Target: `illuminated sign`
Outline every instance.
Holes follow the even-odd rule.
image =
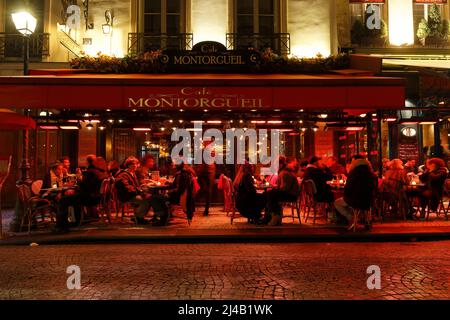
[[[226,93],[215,93],[209,88],[196,88],[186,87],[181,89],[178,93],[173,94],[169,93],[154,94],[147,97],[140,97],[136,98],[132,97],[128,97],[128,108],[175,108],[179,109],[188,108],[210,108],[214,109],[221,108],[248,108],[252,109],[257,108],[266,108],[269,106],[264,103],[264,97],[253,97],[249,95]]]
[[[169,50],[165,50],[161,59],[161,60],[171,71],[180,72],[190,72],[207,71],[215,68],[224,71],[230,71],[230,68],[237,71],[254,66],[257,62],[260,56],[252,50],[227,50],[223,44],[211,41],[205,41],[195,44],[191,51]]]

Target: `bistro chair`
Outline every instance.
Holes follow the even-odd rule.
[[[365,219],[365,224],[369,226],[370,230],[372,228],[371,221],[371,210],[360,209],[352,208],[353,216],[353,220],[354,222],[352,226],[350,226],[349,231],[352,230],[354,233],[357,230],[359,222],[362,217]]]
[[[20,226],[20,231],[24,226],[28,226],[28,233],[31,233],[31,227],[33,223],[39,215],[41,218],[41,222],[45,224],[45,214],[49,215],[52,222],[54,218],[53,211],[54,213],[54,208],[52,204],[49,200],[42,198],[38,196],[33,196],[30,187],[24,184],[20,185],[17,185],[18,199],[20,204],[23,211]]]
[[[317,202],[315,199],[315,195],[317,191],[315,184],[313,180],[307,180],[302,182],[302,193],[301,197],[302,205],[304,211],[305,217],[305,224],[308,220],[312,209],[313,215],[313,225],[317,224],[316,223],[317,214],[321,211],[325,212],[324,213],[325,221],[329,220],[328,219],[327,208],[331,206],[331,204],[323,202]]]
[[[295,222],[295,217],[294,210],[296,210],[298,221],[299,219],[299,224],[302,224],[301,221],[300,199],[300,196],[299,196],[296,201],[284,201],[279,204],[284,208],[284,207],[289,208],[291,209],[292,221]]]

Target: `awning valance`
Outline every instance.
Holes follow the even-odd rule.
[[[399,78],[335,75],[331,74],[314,76],[299,75],[184,74],[160,75],[83,75],[15,77],[0,77],[0,107],[19,108],[75,109],[126,109],[149,108],[167,111],[180,109],[191,110],[213,109],[218,110],[236,109],[243,110],[300,109],[394,109],[404,107],[405,95],[405,81]]]

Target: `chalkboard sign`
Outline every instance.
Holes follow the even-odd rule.
[[[418,130],[417,125],[410,125],[406,126],[399,126],[398,152],[398,158],[404,161],[415,159],[417,162],[419,159],[419,147],[417,134]]]

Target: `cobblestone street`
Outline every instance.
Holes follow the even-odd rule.
[[[0,248],[0,299],[450,299],[450,241],[437,242],[385,243],[241,244],[174,244],[146,245],[142,244],[106,245],[15,247],[5,246]],[[65,269],[70,265],[78,265],[81,269],[81,290],[67,290],[66,283],[68,276]],[[366,270],[369,265],[378,265],[381,269],[381,290],[369,290],[366,284],[368,276]]]

